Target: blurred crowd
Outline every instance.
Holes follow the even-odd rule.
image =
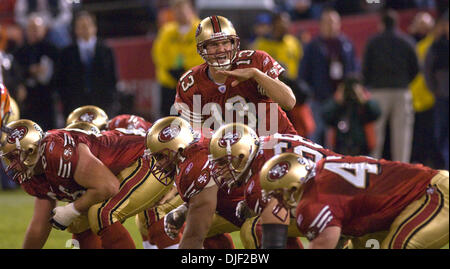
[[[448,169],[448,111],[449,107],[448,60],[449,43],[448,0],[387,0],[375,5],[363,0],[272,0],[273,9],[257,14],[251,24],[252,34],[241,36],[241,49],[265,50],[287,70],[282,79],[293,89],[298,103],[288,114],[299,134],[343,154],[365,155],[405,162],[419,162],[435,168]],[[120,106],[120,94],[116,87],[118,80],[114,52],[103,42],[106,38],[136,35],[145,35],[155,37],[151,53],[161,91],[161,116],[169,115],[174,98],[177,80],[188,69],[203,62],[196,49],[195,31],[200,19],[198,8],[204,1],[173,0],[145,0],[127,1],[128,9],[108,8],[104,0],[0,0],[0,82],[4,83],[20,107],[21,116],[39,123],[45,130],[63,127],[65,118],[74,109],[83,105],[95,105],[101,107],[111,116],[134,112]],[[379,14],[379,32],[366,43],[362,58],[358,57],[351,37],[341,33],[341,16],[363,13]],[[289,30],[294,20],[318,20],[319,33],[312,37],[305,33],[293,35]],[[397,11],[412,8],[419,10],[406,31],[400,30]]]

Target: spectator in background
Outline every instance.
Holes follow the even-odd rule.
[[[49,29],[48,28],[47,38],[49,42],[60,48],[62,48],[70,44],[71,40],[70,33],[70,23],[72,19],[72,14],[70,1],[64,0],[16,0],[15,13],[15,21],[24,28],[26,25],[29,14],[34,13],[40,14],[43,18]]]
[[[339,85],[333,97],[328,100],[324,105],[323,110],[323,116],[326,123],[331,129],[330,143],[332,146],[333,151],[346,155],[350,155],[354,156],[361,155],[368,155],[374,147],[376,143],[374,124],[375,120],[380,116],[381,112],[377,102],[370,98],[370,94],[362,85],[358,78],[354,77],[348,77]]]
[[[20,67],[23,72],[23,84],[19,86],[16,95],[17,101],[21,110],[21,116],[36,122],[46,130],[55,128],[54,91],[55,90],[54,79],[55,70],[57,70],[58,52],[57,48],[44,39],[46,34],[47,28],[45,21],[39,14],[31,14],[28,20],[26,31],[26,44],[22,47],[18,49],[14,55],[14,60]]]
[[[74,25],[76,41],[61,52],[60,66],[57,78],[59,92],[63,106],[63,113],[65,119],[75,108],[86,105],[94,105],[103,109],[109,116],[113,117],[118,110],[116,85],[117,81],[116,74],[116,65],[115,58],[111,49],[104,44],[101,40],[97,38],[97,28],[95,16],[85,11],[80,11],[76,16],[74,20]]]
[[[411,154],[413,133],[414,116],[411,93],[408,87],[409,83],[414,79],[418,72],[418,62],[414,47],[413,40],[402,33],[397,28],[397,16],[396,12],[392,10],[387,10],[381,17],[381,32],[373,37],[367,44],[364,56],[363,65],[363,73],[366,87],[370,90],[375,100],[379,103],[382,113],[376,124],[377,143],[372,154],[375,158],[381,158],[385,137],[386,122],[390,120],[391,140],[391,156],[394,161],[409,162]]]
[[[341,24],[340,15],[335,11],[331,9],[326,9],[323,13],[320,20],[320,31],[319,36],[313,39],[306,47],[304,51],[304,56],[300,64],[299,73],[299,78],[307,83],[312,91],[312,99],[310,103],[316,126],[314,133],[309,137],[316,143],[323,144],[325,140],[325,125],[322,118],[322,104],[333,95],[338,85],[346,75],[357,72],[359,68],[355,53],[354,47],[350,40],[341,33]]]
[[[411,158],[411,162],[416,163],[420,163],[434,168],[443,167],[443,159],[438,150],[436,140],[429,138],[434,138],[434,110],[435,98],[433,94],[427,86],[423,72],[424,63],[426,54],[433,42],[440,32],[439,27],[435,27],[434,19],[428,12],[418,12],[409,28],[409,34],[414,37],[417,43],[416,47],[416,51],[419,61],[420,71],[410,85],[412,96],[413,106],[415,113],[413,143]]]
[[[189,0],[171,0],[171,7],[175,15],[176,21],[166,23],[160,28],[157,36],[153,44],[152,55],[156,70],[156,77],[161,88],[161,116],[166,116],[170,115],[170,109],[175,100],[177,82],[183,73],[195,66],[203,63],[203,59],[199,55],[196,48],[195,35],[196,28],[200,21],[195,12],[194,8]]]
[[[303,54],[302,46],[299,40],[294,36],[289,34],[288,32],[290,24],[290,17],[287,12],[275,14],[270,29],[271,31],[269,35],[265,36],[261,36],[256,39],[253,44],[253,49],[265,51],[281,64],[286,70],[283,74],[282,81],[289,85],[296,96],[297,103],[293,109],[287,112],[288,116],[293,124],[298,134],[305,136],[309,135],[314,128],[314,124],[309,106],[305,102],[308,92],[298,80],[297,82],[298,72],[298,67]]]
[[[270,36],[272,29],[272,15],[268,13],[262,13],[257,16],[254,24],[253,25],[253,34],[254,34],[251,41],[252,43],[259,38],[267,38]]]
[[[435,111],[435,136],[437,140],[437,143],[445,162],[445,167],[439,167],[449,170],[449,120],[448,116],[449,112],[449,19],[448,8],[446,12],[439,21],[440,26],[443,27],[443,32],[442,36],[436,39],[429,50],[425,62],[425,69],[424,71],[427,84],[429,88],[434,94],[436,98]]]

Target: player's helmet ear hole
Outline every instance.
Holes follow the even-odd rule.
[[[239,154],[239,158],[242,159],[246,156],[243,154]]]

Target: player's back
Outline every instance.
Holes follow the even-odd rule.
[[[338,222],[342,225],[343,234],[357,236],[368,233],[388,229],[394,218],[409,204],[424,194],[431,179],[438,171],[423,166],[383,160],[377,160],[367,157],[360,156],[356,157],[346,156],[341,158],[327,158],[319,162],[316,171],[316,176],[306,184],[303,196],[299,204],[298,210],[308,210],[316,204],[327,205]]]

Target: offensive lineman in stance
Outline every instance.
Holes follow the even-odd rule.
[[[91,230],[100,236],[103,248],[135,248],[134,243],[121,222],[154,204],[158,200],[171,188],[171,184],[164,184],[156,180],[151,173],[154,161],[143,157],[145,146],[145,133],[132,132],[122,129],[96,134],[92,132],[72,129],[50,130],[45,135],[37,124],[28,120],[18,120],[7,125],[11,131],[6,138],[6,142],[1,148],[1,156],[8,165],[8,169],[14,171],[14,178],[30,194],[36,197],[34,214],[24,240],[24,248],[41,248],[46,241],[52,226],[59,229],[65,229],[81,214],[87,214]],[[56,206],[56,200],[71,202],[67,206]]]
[[[278,207],[288,212],[296,208],[295,217],[298,228],[310,241],[309,249],[328,249],[336,247],[341,236],[353,238],[352,242],[365,245],[364,239],[376,239],[382,249],[421,249],[440,248],[447,244],[449,239],[449,171],[437,170],[418,164],[411,164],[375,159],[362,156],[354,157],[348,156],[328,157],[315,164],[297,154],[291,153],[284,153],[274,157],[265,163],[259,176],[264,198],[270,208]],[[285,235],[281,232],[271,234],[267,241],[263,241],[263,247],[282,244],[285,240]],[[286,226],[285,222],[273,215],[267,214],[264,221],[275,227]],[[286,229],[274,229],[280,231]]]

